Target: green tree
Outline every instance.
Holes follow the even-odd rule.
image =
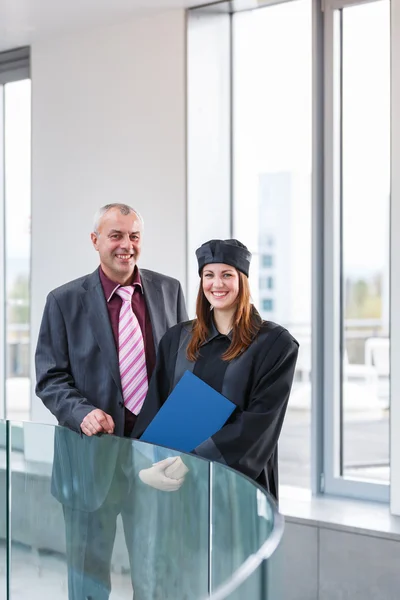
[[[348,280],[346,287],[346,318],[365,319],[377,319],[381,318],[382,314],[381,279],[379,275],[371,281],[360,280],[354,281]]]
[[[29,276],[25,274],[20,274],[14,281],[14,283],[8,294],[8,312],[7,319],[9,323],[20,324],[28,324],[30,319],[30,283]]]

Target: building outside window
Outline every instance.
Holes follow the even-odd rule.
[[[274,278],[272,277],[260,277],[259,282],[260,290],[264,290],[268,289],[269,290],[273,290],[274,288]]]
[[[265,255],[262,255],[262,266],[265,268],[269,268],[273,266],[273,256],[269,254]]]
[[[273,300],[271,299],[263,299],[262,303],[262,307],[263,311],[268,312],[272,312],[273,310]]]

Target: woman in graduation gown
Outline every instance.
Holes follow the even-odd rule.
[[[277,445],[290,395],[298,351],[298,343],[285,328],[273,322],[263,321],[251,302],[248,278],[251,254],[243,244],[236,240],[212,240],[203,244],[196,252],[200,282],[196,306],[196,320],[177,324],[165,334],[159,346],[156,368],[149,386],[148,394],[132,435],[139,439],[186,370],[189,370],[235,404],[237,408],[224,426],[194,450],[194,454],[225,464],[250,477],[263,486],[277,499],[278,493]]]

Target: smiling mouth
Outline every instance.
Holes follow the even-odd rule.
[[[221,298],[225,297],[228,293],[229,292],[212,292],[212,295],[217,298]]]
[[[128,261],[134,257],[134,255],[132,254],[117,254],[116,257],[117,258],[122,261],[125,262],[130,262]]]

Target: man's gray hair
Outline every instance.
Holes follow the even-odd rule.
[[[134,209],[130,206],[126,204],[120,203],[112,203],[102,206],[96,213],[94,217],[94,230],[93,228],[94,233],[98,234],[98,228],[100,220],[104,215],[106,213],[110,210],[116,208],[120,210],[121,214],[126,215],[133,213],[137,216],[141,223],[144,228],[144,222],[142,217],[139,212]]]

